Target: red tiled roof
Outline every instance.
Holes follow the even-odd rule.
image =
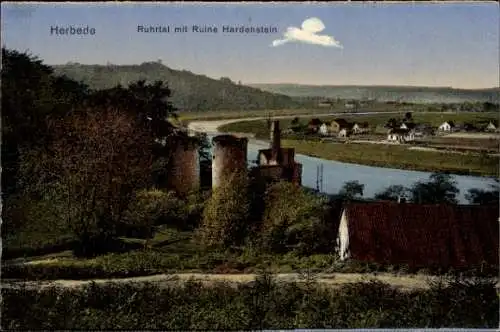
[[[460,268],[480,265],[483,261],[498,266],[499,244],[499,206],[427,205],[388,203],[352,203],[344,205],[348,218],[349,240],[349,249],[352,259],[364,261],[370,261],[382,264],[404,264],[415,267],[440,267],[444,268],[455,267]]]

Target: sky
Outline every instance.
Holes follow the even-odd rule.
[[[3,2],[2,6],[2,46],[35,55],[48,64],[63,64],[69,62],[88,64],[139,64],[143,62],[160,60],[170,68],[187,70],[214,78],[227,77],[243,83],[288,83],[326,85],[378,85],[449,86],[457,88],[487,88],[499,86],[499,7],[497,3],[312,3],[248,4],[172,3],[28,3],[24,4]],[[223,25],[254,27],[276,27],[276,33],[222,33]],[[188,33],[155,33],[137,32],[139,26],[188,26]],[[93,27],[94,35],[51,35],[51,27]],[[218,27],[218,33],[192,32],[192,25]]]

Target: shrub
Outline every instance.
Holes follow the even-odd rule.
[[[148,227],[149,226],[164,224],[177,224],[179,219],[184,217],[183,213],[184,203],[176,196],[174,192],[168,192],[155,189],[150,190],[142,190],[138,192],[135,199],[129,207],[126,213],[125,218],[126,222],[130,224],[140,225]]]
[[[196,240],[205,247],[209,247],[228,248],[232,246],[242,244],[248,234],[249,228],[248,221],[249,207],[248,179],[244,173],[233,173],[213,191],[204,208],[202,224],[197,230],[196,235]]]
[[[315,243],[318,239],[317,236],[320,235],[318,231],[321,227],[323,215],[323,206],[325,202],[321,199],[305,192],[299,187],[287,182],[279,182],[268,187],[266,194],[266,204],[261,232],[260,234],[263,246],[269,250],[276,252],[284,252],[294,247],[301,252],[309,253],[314,251]]]
[[[439,328],[446,327],[491,328],[497,327],[499,322],[498,308],[499,300],[494,287],[494,282],[473,280],[467,281],[460,279],[448,285],[439,285],[427,290],[402,291],[376,281],[352,283],[338,288],[322,288],[313,282],[303,285],[296,283],[277,284],[272,275],[264,274],[251,283],[231,287],[227,284],[217,283],[205,286],[198,282],[188,281],[182,285],[160,286],[149,283],[141,284],[124,283],[118,284],[91,284],[82,288],[62,289],[54,287],[36,290],[24,288],[3,290],[2,321],[4,328],[20,330],[25,329],[74,329],[85,330],[126,328],[131,329],[165,330],[228,329],[255,330],[259,329],[330,328]]]

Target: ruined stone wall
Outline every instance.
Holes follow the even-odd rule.
[[[301,186],[302,184],[302,165],[301,163],[297,163],[295,162],[293,166],[293,169],[292,182],[297,185]]]
[[[176,139],[172,156],[169,163],[169,169],[167,183],[168,188],[174,190],[180,194],[186,194],[191,191],[199,189],[200,183],[199,155],[197,141],[188,137],[182,138]]]
[[[230,135],[221,135],[214,137],[213,142],[212,173],[212,188],[219,186],[221,182],[228,178],[233,173],[237,171],[240,172],[247,172],[247,152],[248,138],[240,138]]]

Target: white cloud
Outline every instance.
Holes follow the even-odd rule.
[[[273,41],[271,46],[276,47],[284,44],[290,42],[299,42],[323,46],[332,47],[343,48],[339,41],[335,40],[333,36],[323,35],[316,34],[326,29],[323,23],[320,19],[314,17],[304,20],[300,28],[294,27],[288,27],[285,33],[283,39],[278,39]]]

